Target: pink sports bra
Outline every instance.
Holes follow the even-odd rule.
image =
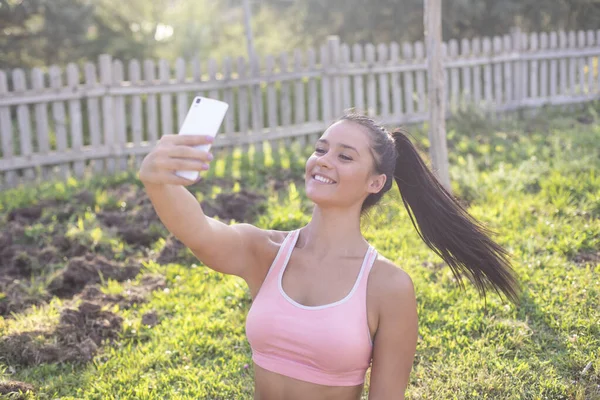
[[[252,359],[258,365],[267,370],[297,379],[323,385],[334,386],[354,386],[364,383],[366,372],[371,362],[373,345],[367,321],[366,292],[369,273],[377,256],[376,250],[370,245],[365,255],[359,274],[351,291],[341,300],[321,306],[307,306],[297,303],[284,292],[282,285],[282,277],[299,235],[299,229],[289,233],[280,248],[247,315],[246,324],[246,334],[252,350]]]

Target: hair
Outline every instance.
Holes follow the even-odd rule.
[[[480,223],[463,208],[457,199],[448,192],[428,168],[404,130],[398,128],[391,133],[369,117],[352,112],[347,112],[338,120],[354,122],[365,128],[371,140],[371,151],[373,156],[375,174],[386,174],[386,181],[383,188],[377,193],[370,193],[362,205],[361,214],[377,204],[385,193],[391,189],[394,179],[398,186],[402,200],[414,227],[423,241],[448,264],[460,287],[465,289],[461,278],[464,274],[476,287],[480,294],[485,298],[487,288],[491,288],[499,294],[504,293],[509,300],[517,304],[521,290],[515,273],[508,260],[509,253],[501,246],[489,238],[494,232]]]

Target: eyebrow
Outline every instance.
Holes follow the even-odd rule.
[[[355,151],[359,156],[360,154],[356,148],[352,146],[343,143],[339,143],[338,146],[344,148],[349,149]],[[318,139],[317,142],[321,142],[326,144],[329,145],[329,142],[325,139]]]

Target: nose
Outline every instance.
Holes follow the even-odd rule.
[[[317,158],[316,162],[319,167],[326,168],[330,168],[330,162],[328,158],[329,152],[325,154],[318,157]]]

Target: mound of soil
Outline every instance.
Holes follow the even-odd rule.
[[[573,261],[580,266],[584,266],[589,263],[593,265],[600,264],[600,251],[580,251],[573,257]]]
[[[67,267],[59,272],[57,276],[52,280],[48,286],[48,292],[61,298],[70,297],[79,292],[88,284],[101,283],[101,275],[103,280],[112,279],[121,282],[133,278],[139,273],[141,266],[137,264],[124,265],[114,261],[110,261],[100,255],[88,254],[82,257],[77,257],[69,261]]]
[[[84,300],[93,302],[98,304],[111,306],[117,304],[122,309],[128,309],[137,304],[141,304],[147,301],[148,296],[152,291],[166,288],[166,280],[162,275],[154,274],[147,274],[141,278],[139,285],[126,287],[122,294],[104,294],[100,289],[100,285],[89,285],[80,293],[79,297]]]
[[[266,199],[264,196],[243,189],[238,192],[230,193],[221,193],[216,196],[215,200],[202,201],[202,208],[205,214],[210,217],[218,216],[222,220],[228,223],[234,220],[237,222],[250,222],[260,210],[257,204]]]
[[[5,395],[14,400],[25,399],[26,397],[22,395],[20,397],[19,394],[20,393],[24,394],[28,392],[34,392],[34,388],[33,385],[24,382],[14,381],[8,380],[10,381],[0,381],[0,396]]]
[[[170,235],[166,240],[165,246],[163,248],[156,261],[158,264],[163,265],[178,262],[181,258],[179,255],[181,250],[185,249],[185,245],[174,236]]]

